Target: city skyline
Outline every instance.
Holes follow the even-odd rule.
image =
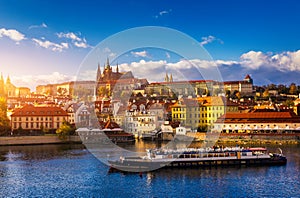
[[[206,62],[206,67],[213,67],[218,66],[224,80],[234,80],[243,78],[247,74],[251,74],[255,84],[283,83],[288,85],[292,82],[299,83],[298,77],[300,73],[300,42],[298,38],[300,28],[296,25],[300,17],[297,13],[298,1],[279,2],[267,1],[231,1],[227,2],[219,1],[190,1],[186,2],[178,1],[153,1],[149,2],[127,1],[106,1],[81,3],[80,1],[71,2],[45,1],[41,2],[35,1],[0,1],[0,8],[0,61],[0,70],[5,77],[9,75],[13,83],[19,86],[27,86],[32,89],[38,84],[57,83],[74,80],[79,67],[85,56],[102,40],[112,35],[130,28],[142,26],[162,26],[178,30],[197,40],[199,45],[204,47],[214,60]],[[185,66],[178,56],[167,52],[157,53],[148,49],[136,49],[127,53],[128,57],[119,63],[121,69],[128,69],[127,65],[135,65],[133,73],[140,73],[139,68],[152,63],[158,69],[171,64],[181,68]],[[107,50],[108,57],[113,58],[115,52]],[[89,75],[94,76],[99,62],[94,62],[95,72]],[[99,60],[102,67],[105,60]],[[152,71],[146,70],[147,74],[153,74]]]

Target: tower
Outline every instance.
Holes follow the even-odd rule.
[[[110,67],[109,58],[107,58],[106,65],[106,69],[110,70],[111,68]]]
[[[169,78],[167,72],[166,73],[165,78],[165,82],[169,82]]]
[[[99,62],[98,64],[97,75],[96,80],[99,81],[101,80],[101,70]]]
[[[171,73],[170,76],[169,81],[172,82],[173,82],[173,78]]]
[[[0,83],[0,97],[3,96],[5,96],[5,88],[4,79],[2,74],[1,72]]]
[[[9,75],[8,76],[6,81],[6,85],[11,84],[11,81]]]
[[[116,72],[119,73],[119,71],[118,62],[117,65]]]

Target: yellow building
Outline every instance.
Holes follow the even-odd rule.
[[[199,128],[204,131],[213,127],[213,123],[220,117],[226,113],[224,112],[238,112],[238,105],[230,101],[226,101],[225,97],[210,96],[212,97],[200,97],[196,99],[182,99],[178,101],[171,107],[172,113],[172,121],[178,121],[183,126],[189,127],[193,129]]]
[[[218,118],[225,114],[225,112],[238,112],[238,105],[230,101],[227,101],[225,97],[222,97],[212,96],[210,97],[201,97],[197,98],[198,101],[200,105],[200,118],[199,127],[204,130],[212,128],[213,124],[214,123],[215,123]]]
[[[198,100],[190,99],[182,99],[178,101],[171,107],[172,113],[172,121],[179,122],[180,122],[181,126],[189,127],[193,129],[197,129],[199,124],[199,118],[200,114],[199,113],[200,107],[198,102],[196,101]]]

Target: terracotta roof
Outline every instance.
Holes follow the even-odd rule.
[[[249,74],[248,73],[244,79],[251,79],[251,78]]]
[[[198,97],[197,99],[199,102],[200,103],[205,106],[224,106],[226,102],[225,101],[227,100],[223,97],[211,96],[207,97]]]
[[[16,108],[11,116],[13,117],[14,116],[68,116],[68,113],[61,108],[56,106],[48,106],[50,107],[40,106],[27,105],[21,108]]]
[[[251,112],[249,113],[227,113],[220,117],[217,121],[217,123],[223,122],[228,123],[243,123],[247,122],[252,123],[257,122],[255,123],[263,122],[261,123],[272,122],[276,122],[280,123],[287,122],[292,123],[290,122],[295,122],[299,123],[300,121],[300,117],[295,114],[296,113],[290,112]]]
[[[104,125],[103,129],[109,129],[120,128],[120,127],[117,123],[110,120],[108,120]]]

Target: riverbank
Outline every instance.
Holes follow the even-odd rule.
[[[218,139],[218,143],[222,143],[231,144],[231,143],[236,144],[249,144],[247,143],[260,145],[269,144],[300,144],[300,134],[221,134]]]
[[[292,145],[296,144],[300,144],[299,134],[275,134],[277,135],[271,134],[213,134],[219,136],[212,139],[217,139],[217,144],[237,144],[241,145],[246,144],[254,144],[258,145],[273,144],[288,144]],[[63,140],[58,138],[59,137],[54,135],[52,136],[20,136],[0,137],[0,146],[26,145],[34,145],[53,144],[57,144],[76,143],[81,144],[82,142],[79,136],[70,136]],[[211,135],[206,133],[198,133],[191,137],[195,137],[196,142],[200,142],[205,141],[207,135]]]
[[[76,143],[82,143],[80,137],[78,136],[70,136],[63,140],[54,135],[55,136],[25,136],[5,137],[0,137],[0,146],[4,146],[23,145],[33,145],[52,144],[57,144]]]

